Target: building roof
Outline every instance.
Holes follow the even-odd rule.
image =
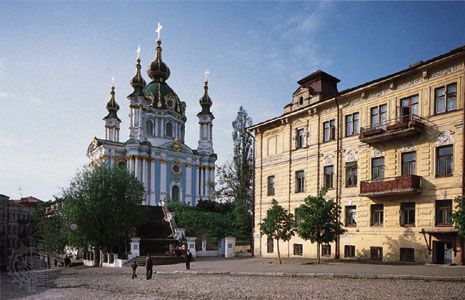
[[[28,196],[30,197],[24,197],[19,200],[11,200],[9,201],[9,205],[18,206],[32,207],[35,208],[38,204],[43,202],[43,201],[39,199],[32,196]]]
[[[338,92],[337,96],[342,96],[350,93],[357,90],[362,89],[371,85],[381,83],[384,81],[390,80],[401,76],[406,75],[413,71],[440,60],[459,54],[465,53],[465,44],[448,52],[432,58],[426,61],[420,61],[412,65],[405,69],[373,80],[342,91]],[[324,101],[329,100],[328,98],[323,100],[290,112],[287,112],[281,115],[261,122],[253,125],[248,128],[250,130],[258,128],[264,125],[272,123],[282,118],[294,115],[306,110],[319,104]],[[306,83],[306,81],[311,80],[314,78],[318,78],[318,76],[329,76],[330,79],[340,81],[338,79],[324,72],[324,71],[319,70],[311,74],[298,81],[299,84]]]

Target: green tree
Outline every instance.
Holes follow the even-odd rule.
[[[281,206],[278,203],[274,198],[272,201],[272,206],[267,212],[267,214],[262,223],[260,223],[260,230],[262,234],[266,235],[270,238],[276,239],[277,243],[277,247],[279,263],[281,264],[280,250],[279,245],[279,240],[288,241],[291,239],[295,232],[294,225],[294,216]]]
[[[317,264],[320,264],[320,247],[321,243],[329,243],[335,241],[338,235],[342,234],[346,231],[342,227],[342,223],[338,221],[338,215],[340,214],[341,210],[340,206],[332,199],[325,200],[326,189],[322,189],[316,197],[312,196],[306,197],[303,204],[296,209],[297,229],[297,235],[306,240],[310,240],[312,243],[317,242]]]
[[[70,245],[93,246],[98,250],[110,251],[120,253],[125,253],[126,245],[130,235],[136,227],[145,221],[142,204],[144,199],[144,189],[142,184],[134,175],[129,173],[125,168],[112,168],[105,165],[99,165],[93,168],[87,168],[78,173],[69,188],[65,190],[63,195],[64,203],[62,214],[66,225],[76,223],[78,229],[70,234]]]
[[[35,214],[34,221],[34,225],[40,247],[44,251],[49,254],[56,255],[62,254],[65,247],[68,243],[69,238],[67,228],[65,224],[64,220],[61,214],[59,214],[48,216],[45,215],[45,208],[51,204],[47,202],[39,204]],[[62,201],[61,199],[55,198],[54,202],[58,203]]]
[[[234,148],[233,161],[218,168],[218,175],[217,196],[234,204],[234,222],[236,230],[236,236],[250,240],[252,231],[252,211],[253,207],[252,198],[253,162],[253,138],[246,129],[252,125],[252,120],[248,115],[246,111],[241,105],[235,119],[232,124],[233,130],[232,135]]]
[[[465,196],[463,195],[455,198],[454,201],[457,205],[457,209],[452,213],[452,219],[458,229],[458,233],[461,237],[465,237]]]

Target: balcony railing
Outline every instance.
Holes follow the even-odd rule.
[[[391,119],[382,124],[378,124],[361,128],[359,138],[361,142],[364,142],[369,144],[382,142],[390,140],[394,138],[398,138],[409,137],[414,136],[422,132],[425,126],[425,120],[416,115],[406,115],[392,119]]]
[[[408,175],[406,176],[401,176],[386,178],[379,180],[361,181],[360,190],[360,196],[376,197],[396,195],[415,194],[421,193],[421,176],[413,175]]]

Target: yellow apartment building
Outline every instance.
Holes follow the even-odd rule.
[[[322,246],[321,257],[375,260],[390,262],[462,263],[464,244],[450,220],[455,197],[464,194],[464,79],[465,46],[426,61],[420,61],[406,69],[342,91],[337,90],[338,79],[322,71],[318,71],[298,81],[299,86],[292,96],[292,102],[284,106],[282,115],[254,125],[249,129],[255,134],[255,163],[254,254],[264,257],[277,257],[276,242],[260,234],[259,227],[274,198],[293,214],[307,195],[315,195],[323,186],[328,188],[327,196],[336,200],[342,207],[340,219],[347,231],[337,242]],[[316,257],[316,245],[295,236],[288,242],[279,242],[282,257]]]

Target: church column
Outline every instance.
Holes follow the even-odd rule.
[[[166,201],[167,195],[167,189],[166,191],[167,185],[167,162],[165,159],[161,159],[160,170],[161,168],[160,177],[160,201]]]
[[[190,162],[187,162],[186,165],[186,197],[185,202],[190,204],[193,205],[192,198],[191,193],[192,195],[192,166]]]
[[[135,158],[135,175],[138,180],[141,181],[141,176],[140,172],[141,168],[139,155],[136,155]]]
[[[132,155],[128,155],[127,158],[127,167],[129,172],[132,173],[133,171],[133,160]]]
[[[144,157],[141,161],[143,165],[142,167],[143,172],[142,174],[142,178],[146,195],[146,201],[145,199],[146,205],[150,205],[150,187],[148,179],[148,167],[149,159],[148,157]]]
[[[203,191],[204,177],[204,170],[202,165],[200,165],[199,168],[200,185],[199,195],[201,199],[202,198],[204,194],[203,192],[204,190]]]
[[[214,165],[212,168],[211,166],[210,173],[210,183],[214,183],[215,181],[215,170]],[[211,193],[212,189],[210,186],[210,191]]]
[[[196,175],[196,179],[194,188],[194,192],[193,197],[194,195],[195,203],[197,204],[199,200],[199,174],[198,169],[199,171],[199,167],[198,164],[194,170]]]
[[[150,189],[150,205],[155,205],[156,200],[155,195],[155,160],[152,156],[151,158],[150,161],[150,170],[149,172],[150,174],[149,178],[150,184],[149,184],[151,188]]]
[[[205,194],[206,198],[209,198],[210,194],[210,187],[209,189],[210,183],[209,184],[210,178],[210,168],[207,164],[207,166],[205,166],[205,184],[204,182],[205,188]]]

